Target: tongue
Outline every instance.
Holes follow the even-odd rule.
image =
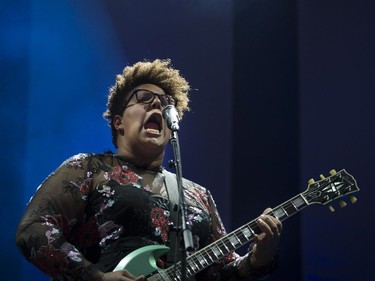
[[[159,131],[159,124],[158,124],[154,122],[148,122],[145,124],[145,128],[146,130],[150,129],[154,130]]]

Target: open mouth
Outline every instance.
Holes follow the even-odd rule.
[[[144,125],[145,130],[150,133],[160,133],[162,129],[162,118],[161,114],[155,113],[153,113],[147,120]]]

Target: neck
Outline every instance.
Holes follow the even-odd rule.
[[[163,163],[164,152],[160,154],[155,154],[155,155],[147,153],[135,153],[133,152],[119,147],[116,152],[116,156],[117,155],[124,158],[128,161],[136,165],[145,169],[149,169],[152,170],[157,169],[161,167]]]

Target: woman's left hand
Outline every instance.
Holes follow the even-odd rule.
[[[257,223],[263,233],[255,235],[255,243],[252,250],[252,254],[250,260],[252,267],[257,268],[266,266],[270,265],[274,257],[277,248],[279,243],[282,227],[281,221],[274,217],[266,214],[272,211],[272,208],[267,208],[259,218],[258,217]]]

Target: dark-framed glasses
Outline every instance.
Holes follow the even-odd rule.
[[[162,108],[168,105],[176,105],[175,101],[172,97],[168,95],[155,93],[151,91],[144,89],[137,89],[133,91],[128,100],[128,102],[131,100],[133,96],[135,96],[137,101],[137,103],[149,104],[153,102],[156,96],[160,100]]]

